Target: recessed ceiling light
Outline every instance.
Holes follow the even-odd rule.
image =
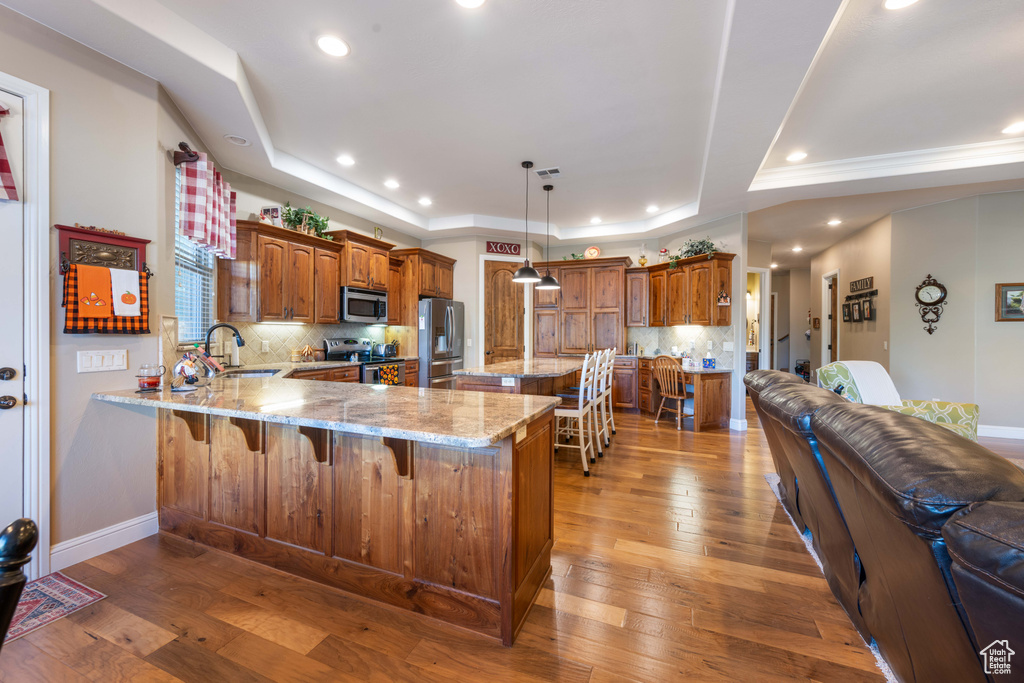
[[[770,268],[774,269],[778,267],[778,264],[776,263],[771,263],[770,266]]]
[[[801,161],[807,157],[807,153],[802,151],[797,151],[790,154],[786,157],[786,160],[792,162]]]
[[[478,8],[483,5],[486,0],[456,0],[457,4],[465,8],[472,9]]]
[[[340,164],[344,166],[351,166],[355,164],[354,158],[350,155],[346,154],[342,154],[335,160]]]
[[[401,186],[398,181],[394,179],[387,179],[384,183],[385,186],[390,189],[397,189]]]
[[[659,207],[656,205],[652,205],[647,206],[646,211],[649,213],[655,213],[659,211]]]
[[[839,219],[830,219],[827,224],[830,226],[836,226],[841,224],[843,222]]]
[[[591,218],[590,223],[593,224],[600,224],[603,220],[599,217],[595,217],[597,216]]]
[[[250,146],[250,142],[247,138],[237,135],[231,134],[227,134],[222,137],[229,142],[235,145],[240,146]]]
[[[1024,133],[1024,121],[1019,121],[1012,124],[1006,128],[1001,131],[1005,134],[1013,134]]]
[[[338,57],[342,57],[348,55],[350,51],[348,44],[338,37],[331,35],[322,35],[317,40],[317,45],[322,51],[331,56]]]
[[[917,2],[917,0],[885,0],[884,5],[886,9],[892,10],[901,9],[909,6]]]
[[[428,197],[421,197],[418,201],[420,205],[426,206],[430,206],[432,204],[432,200]]]
[[[798,246],[794,247],[792,249],[793,252],[800,252],[802,251],[802,247]]]

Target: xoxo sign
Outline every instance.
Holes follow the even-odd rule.
[[[511,255],[516,256],[520,255],[521,251],[521,245],[517,243],[511,243],[487,241],[486,246],[486,253]]]

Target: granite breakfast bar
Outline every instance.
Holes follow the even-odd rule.
[[[274,378],[221,378],[190,393],[117,391],[94,394],[94,400],[155,407],[158,421],[157,505],[161,532],[180,536],[302,577],[480,632],[511,645],[549,572],[553,536],[553,398]]]
[[[578,375],[583,365],[583,357],[561,357],[559,358],[538,358],[527,360],[515,360],[495,363],[481,367],[455,370],[457,390],[549,396],[556,396],[570,386],[578,385],[579,381]]]

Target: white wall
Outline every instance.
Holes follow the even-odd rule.
[[[1024,344],[1024,323],[995,322],[995,283],[1024,281],[1021,259],[1024,248],[1024,191],[976,196],[896,213],[892,217],[892,259],[891,374],[903,398],[976,402],[981,408],[981,425],[1024,429],[1024,392],[1024,364],[1018,361]],[[927,334],[914,301],[914,290],[929,273],[948,288],[948,298],[935,333]]]
[[[811,327],[807,319],[807,313],[810,307],[811,287],[811,275],[809,269],[793,269],[789,271],[790,289],[790,302],[789,325],[790,333],[789,366],[791,372],[795,372],[797,359],[811,359],[811,350],[810,343],[804,333]]]

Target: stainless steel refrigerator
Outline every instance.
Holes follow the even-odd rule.
[[[420,362],[419,387],[442,389],[455,389],[455,381],[454,370],[463,369],[464,339],[464,302],[435,298],[419,300],[418,318],[419,338],[419,356]]]

